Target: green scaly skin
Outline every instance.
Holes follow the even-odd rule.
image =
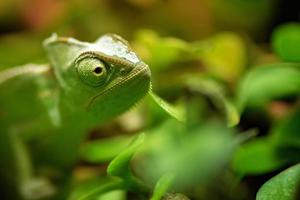
[[[8,191],[1,196],[8,199],[22,199],[20,184],[27,182],[34,173],[29,170],[24,170],[23,161],[18,160],[18,156],[12,135],[31,143],[34,159],[48,167],[69,169],[76,160],[78,147],[90,129],[126,111],[144,97],[150,91],[150,68],[136,56],[125,40],[115,34],[108,34],[101,37],[94,43],[81,42],[72,38],[59,37],[54,35],[44,41],[44,46],[50,61],[50,65],[28,65],[10,69],[0,72],[0,181],[1,191]]]

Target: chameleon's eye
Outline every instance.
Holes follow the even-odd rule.
[[[78,61],[77,61],[76,65],[77,71],[79,75],[83,82],[89,85],[94,86],[99,86],[105,82],[106,80],[107,70],[104,62],[103,62],[97,58],[93,57],[86,57],[82,59]]]

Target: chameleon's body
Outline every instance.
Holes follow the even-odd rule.
[[[72,38],[62,38],[55,35],[45,40],[44,45],[51,65],[36,66],[30,65],[0,71],[0,182],[1,191],[6,190],[8,194],[16,194],[12,191],[18,189],[16,183],[27,177],[19,177],[17,158],[18,154],[15,145],[15,138],[21,138],[22,141],[31,142],[36,159],[43,160],[46,165],[61,167],[70,167],[75,160],[78,146],[90,129],[99,124],[116,116],[129,109],[148,93],[150,86],[150,71],[147,65],[140,60],[130,48],[127,42],[118,36],[111,34],[100,37],[95,43],[80,42]]]

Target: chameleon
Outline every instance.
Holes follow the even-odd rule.
[[[0,169],[0,187],[2,191],[7,191],[1,196],[7,199],[20,199],[20,182],[24,184],[35,173],[27,169],[32,167],[31,159],[37,160],[47,166],[52,166],[69,169],[76,160],[78,148],[88,132],[94,127],[119,115],[129,109],[142,99],[151,89],[151,75],[149,66],[141,60],[131,48],[126,40],[115,34],[105,34],[92,43],[79,41],[73,38],[63,37],[54,34],[45,40],[43,45],[50,62],[42,65],[32,64],[10,68],[0,71]],[[31,145],[26,154],[26,142]],[[24,158],[29,158],[25,162]]]

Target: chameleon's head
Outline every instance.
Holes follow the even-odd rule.
[[[112,34],[108,34],[101,37],[94,43],[81,42],[71,38],[62,38],[55,35],[45,40],[44,45],[46,49],[52,65],[54,69],[55,75],[65,95],[64,97],[71,106],[90,112],[108,119],[117,115],[125,111],[139,101],[148,91],[150,87],[150,71],[148,65],[141,61],[131,49],[126,41],[117,35]]]

